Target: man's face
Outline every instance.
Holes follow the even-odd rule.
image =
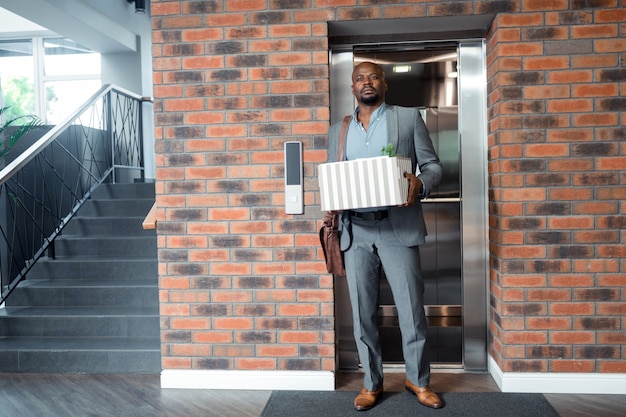
[[[352,91],[359,104],[372,105],[382,104],[384,100],[387,85],[382,68],[377,65],[370,63],[362,63],[356,66],[352,75]]]

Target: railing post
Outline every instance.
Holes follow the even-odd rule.
[[[110,142],[111,159],[112,169],[112,182],[116,184],[116,172],[115,165],[116,167],[115,154],[115,141],[113,125],[113,118],[114,116],[112,100],[113,100],[113,91],[110,89],[104,97],[105,101],[107,117],[106,126],[107,131]]]

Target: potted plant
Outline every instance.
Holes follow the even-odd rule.
[[[10,118],[10,119],[0,123],[0,158],[4,158],[15,145],[19,139],[34,129],[42,125],[41,120],[35,116],[31,115],[27,115]],[[2,107],[0,110],[0,121],[2,120],[4,115],[9,107]],[[9,132],[9,127],[16,127],[11,132]]]

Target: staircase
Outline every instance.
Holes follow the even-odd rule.
[[[154,230],[142,230],[142,222],[155,200],[154,183],[136,183],[132,184],[101,184],[54,242],[55,256],[40,259],[0,310],[0,372],[49,373],[159,373],[161,369],[160,361],[159,318],[156,235]]]

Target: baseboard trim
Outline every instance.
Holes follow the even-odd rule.
[[[161,375],[161,388],[196,389],[266,390],[290,390],[313,391],[335,391],[335,373],[327,371],[234,371],[212,370],[162,370]]]
[[[626,394],[626,374],[620,373],[530,373],[503,372],[493,358],[489,355],[489,371],[502,392],[545,393],[584,394]]]

